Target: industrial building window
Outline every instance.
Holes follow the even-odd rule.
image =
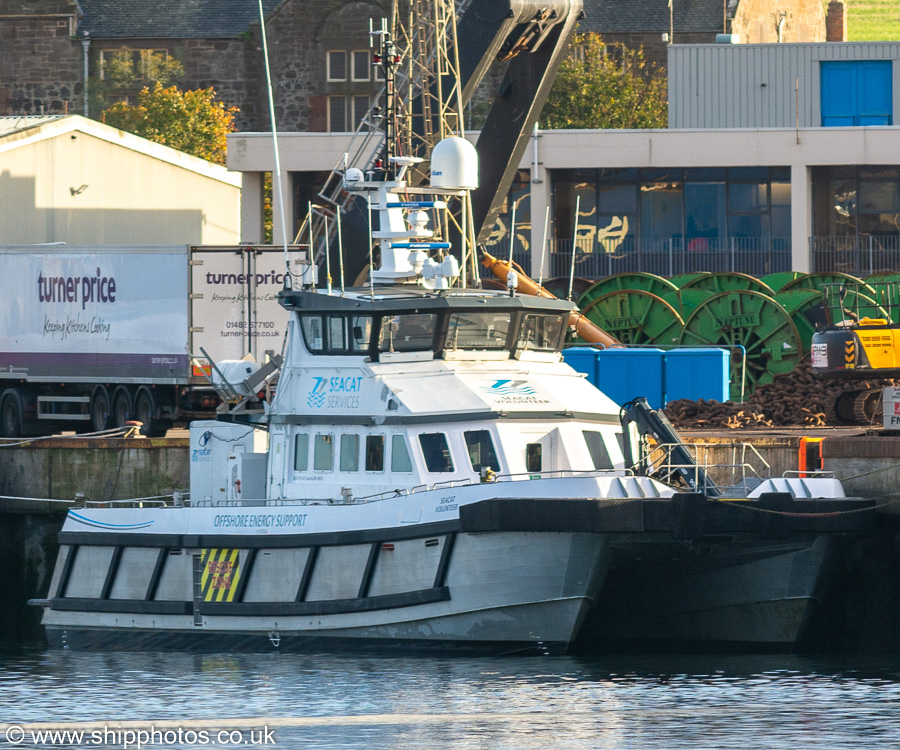
[[[347,51],[343,50],[330,50],[327,54],[327,81],[334,82],[346,81],[348,77],[348,72]]]
[[[446,435],[442,433],[426,433],[419,435],[419,440],[427,470],[433,473],[445,473],[455,471]]]
[[[367,115],[370,104],[370,97],[363,95],[354,96],[328,96],[328,132],[342,132],[355,131],[359,124]]]
[[[822,126],[857,126],[892,125],[892,60],[843,60],[821,62],[821,106]]]
[[[371,76],[370,52],[367,50],[363,51],[352,51],[352,81],[369,81]]]

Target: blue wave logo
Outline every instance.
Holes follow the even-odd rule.
[[[325,403],[325,387],[327,380],[326,378],[314,376],[316,381],[316,383],[310,391],[307,397],[307,403],[309,407],[322,408]]]
[[[510,380],[498,380],[489,386],[482,386],[482,390],[493,395],[508,396],[531,396],[536,394],[536,390],[532,387],[524,380]]]
[[[80,515],[70,510],[68,515],[81,524],[96,528],[103,529],[121,531],[133,530],[146,528],[152,525],[154,521],[150,521],[134,524],[114,524],[97,521]]]

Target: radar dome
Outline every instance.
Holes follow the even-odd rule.
[[[431,158],[431,186],[436,188],[472,190],[478,188],[478,157],[474,146],[464,138],[453,136],[441,140],[433,150]]]

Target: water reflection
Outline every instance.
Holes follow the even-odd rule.
[[[0,709],[6,723],[145,721],[222,728],[269,725],[281,747],[352,748],[668,748],[767,747],[864,748],[900,741],[900,660],[877,657],[814,658],[797,656],[621,656],[596,658],[442,659],[272,654],[265,655],[124,653],[106,654],[51,651],[0,656]]]

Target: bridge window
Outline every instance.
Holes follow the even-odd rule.
[[[538,473],[542,471],[542,445],[539,443],[526,444],[526,471],[530,473]]]
[[[542,351],[558,351],[561,347],[567,316],[560,314],[524,314],[516,346],[517,350]]]
[[[511,323],[511,312],[491,313],[466,312],[464,313],[455,313],[450,316],[445,345],[447,349],[502,349],[508,347],[508,339]]]
[[[384,318],[382,322],[379,337],[379,351],[389,352],[425,351],[433,347],[437,316],[433,314],[403,314]]]
[[[419,440],[427,470],[433,473],[445,473],[455,471],[446,435],[442,433],[426,433],[419,435]]]
[[[485,467],[497,472],[500,468],[499,463],[489,430],[465,431],[464,436],[472,469],[479,474]]]
[[[368,352],[371,338],[372,326],[372,316],[355,316],[331,315],[324,317],[316,315],[303,315],[300,319],[304,340],[309,351],[315,354],[337,355]]]

